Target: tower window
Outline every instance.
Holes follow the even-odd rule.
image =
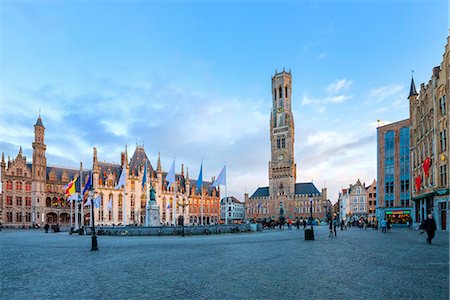
[[[282,138],[281,140],[282,148],[285,148],[286,144],[285,142],[285,138]]]
[[[286,85],[285,90],[285,97],[288,97],[288,89]]]
[[[280,138],[277,138],[277,149],[280,149],[281,145],[281,143]]]
[[[279,90],[279,99],[283,98],[282,97],[282,87],[280,87]]]

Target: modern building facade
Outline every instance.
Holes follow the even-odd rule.
[[[245,194],[246,215],[248,219],[277,219],[281,216],[292,219],[299,218],[305,218],[310,216],[310,209],[312,209],[314,218],[324,218],[327,212],[328,205],[326,187],[320,192],[312,182],[302,183],[296,183],[296,164],[294,158],[294,122],[291,104],[292,86],[292,77],[291,72],[287,72],[283,70],[280,74],[276,72],[272,79],[272,108],[270,116],[270,125],[271,159],[268,166],[269,176],[269,186],[259,188],[249,197]]]
[[[221,200],[221,219],[223,223],[241,223],[245,218],[245,208],[244,204],[234,197],[226,197]]]
[[[93,149],[93,170],[83,169],[80,163],[80,169],[58,167],[47,164],[45,137],[45,129],[40,115],[35,125],[32,163],[28,162],[20,148],[15,160],[8,157],[7,163],[2,152],[1,169],[2,190],[0,203],[1,219],[5,226],[17,227],[37,225],[48,223],[64,225],[69,225],[71,220],[73,225],[89,224],[90,210],[83,206],[86,200],[87,195],[74,206],[71,214],[70,203],[64,193],[64,186],[76,177],[76,190],[78,194],[92,172],[94,191],[102,196],[102,201],[100,207],[94,210],[96,223],[101,225],[124,224],[145,225],[146,191],[142,186],[144,166],[147,162],[147,183],[155,189],[157,205],[159,206],[161,224],[178,224],[178,217],[183,215],[185,224],[205,224],[218,223],[220,219],[220,189],[211,187],[211,182],[203,181],[202,190],[196,188],[197,181],[189,179],[187,167],[185,175],[183,164],[180,174],[176,174],[176,180],[169,189],[165,180],[166,173],[162,170],[159,156],[157,163],[157,169],[154,170],[150,161],[145,152],[144,147],[138,145],[131,159],[129,161],[127,149],[121,153],[121,165],[98,160],[97,149]],[[123,165],[127,166],[126,193],[124,197],[124,188],[114,189],[121,174]],[[107,206],[111,200],[112,210]]]
[[[409,152],[410,146],[410,119],[400,121],[379,127],[377,129],[377,171],[376,216],[378,220],[382,220],[383,218],[390,219],[393,224],[406,224],[412,213],[412,204],[410,196],[410,156]]]
[[[449,187],[450,183],[449,144],[449,106],[448,102],[449,94],[450,54],[449,37],[448,37],[441,65],[433,68],[431,78],[427,84],[421,83],[419,94],[412,79],[409,97],[411,126],[411,167],[413,183],[412,194],[412,201],[414,205],[414,218],[418,223],[425,219],[428,214],[433,214],[439,229],[449,230],[450,214],[450,200]]]

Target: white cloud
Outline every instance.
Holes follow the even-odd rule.
[[[353,82],[350,80],[345,79],[347,78],[342,78],[344,79],[336,80],[337,81],[328,85],[326,90],[327,90],[329,94],[336,94],[340,92],[342,90],[344,90],[349,89]]]
[[[397,98],[403,94],[403,91],[404,85],[396,84],[392,84],[390,85],[384,86],[377,88],[371,89],[368,94],[368,100],[373,101],[382,101],[389,98]]]

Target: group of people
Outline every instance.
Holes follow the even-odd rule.
[[[53,232],[60,232],[60,228],[59,224],[53,224],[50,226],[47,222],[44,227],[45,233],[48,233],[49,229],[51,228]]]

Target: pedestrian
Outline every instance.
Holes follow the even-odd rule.
[[[387,226],[387,222],[385,218],[381,221],[381,225],[382,233],[386,233]]]
[[[436,223],[434,219],[432,214],[429,214],[428,217],[429,218],[425,220],[424,223],[423,229],[427,232],[427,241],[430,245],[433,243],[431,242],[435,235],[435,232],[437,228]]]
[[[333,221],[333,227],[334,235],[336,238],[337,234],[336,229],[338,225],[338,222],[335,218]]]
[[[300,222],[298,218],[296,220],[296,226],[299,231],[300,223]]]
[[[342,220],[340,224],[340,228],[342,232],[343,231],[345,224],[346,223]]]
[[[413,218],[409,217],[408,222],[408,227],[411,231],[412,229],[412,219]]]
[[[387,224],[387,232],[390,233],[391,232],[392,224],[390,219],[388,219]]]
[[[329,221],[329,237],[333,237],[333,226],[331,218]]]
[[[306,226],[307,224],[306,219],[303,219],[303,224],[304,230],[306,230]]]
[[[288,221],[288,226],[289,230],[292,230],[292,223],[293,225],[292,219],[289,218]]]
[[[45,233],[48,233],[49,228],[49,224],[47,222],[44,227],[45,231]]]

